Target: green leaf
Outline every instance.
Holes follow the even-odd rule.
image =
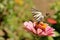
[[[60,36],[60,35],[56,30],[55,33],[55,37]]]
[[[51,38],[49,35],[48,40],[54,40],[52,36]]]

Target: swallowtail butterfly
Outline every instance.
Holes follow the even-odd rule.
[[[44,18],[44,17],[41,12],[33,8],[32,9],[32,14],[35,20],[38,22],[42,21]]]

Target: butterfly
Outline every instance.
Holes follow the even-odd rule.
[[[33,8],[32,9],[32,14],[34,18],[37,22],[41,22],[44,18],[45,17],[41,14],[43,13]]]

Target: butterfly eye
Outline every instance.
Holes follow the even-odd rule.
[[[50,15],[48,14],[50,13],[46,13],[46,16]]]

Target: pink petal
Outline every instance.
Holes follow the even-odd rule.
[[[36,26],[36,22],[33,23],[34,27]]]
[[[50,33],[54,31],[56,29],[52,29],[54,28],[48,26],[48,28],[46,28],[48,33]]]
[[[34,27],[33,23],[30,21],[28,22],[30,27]]]
[[[55,36],[54,31],[56,29],[51,28],[53,27],[48,26],[45,31],[46,32],[48,36]]]
[[[36,34],[36,31],[33,27],[31,31],[34,31],[32,32]]]
[[[41,32],[42,34],[42,30],[38,28],[37,31],[38,36]]]
[[[55,37],[55,34],[53,33],[47,35],[50,36]]]
[[[41,35],[46,36],[47,34],[43,31],[41,34]]]
[[[31,29],[31,32],[32,30],[35,34],[36,32],[36,31],[34,27],[34,24],[30,21],[29,20],[29,25]]]
[[[30,31],[31,29],[28,22],[24,22],[25,28],[29,29]]]
[[[32,22],[30,20],[29,22],[25,22],[24,24],[27,29],[35,33],[36,33],[36,29],[35,31],[34,26]]]

